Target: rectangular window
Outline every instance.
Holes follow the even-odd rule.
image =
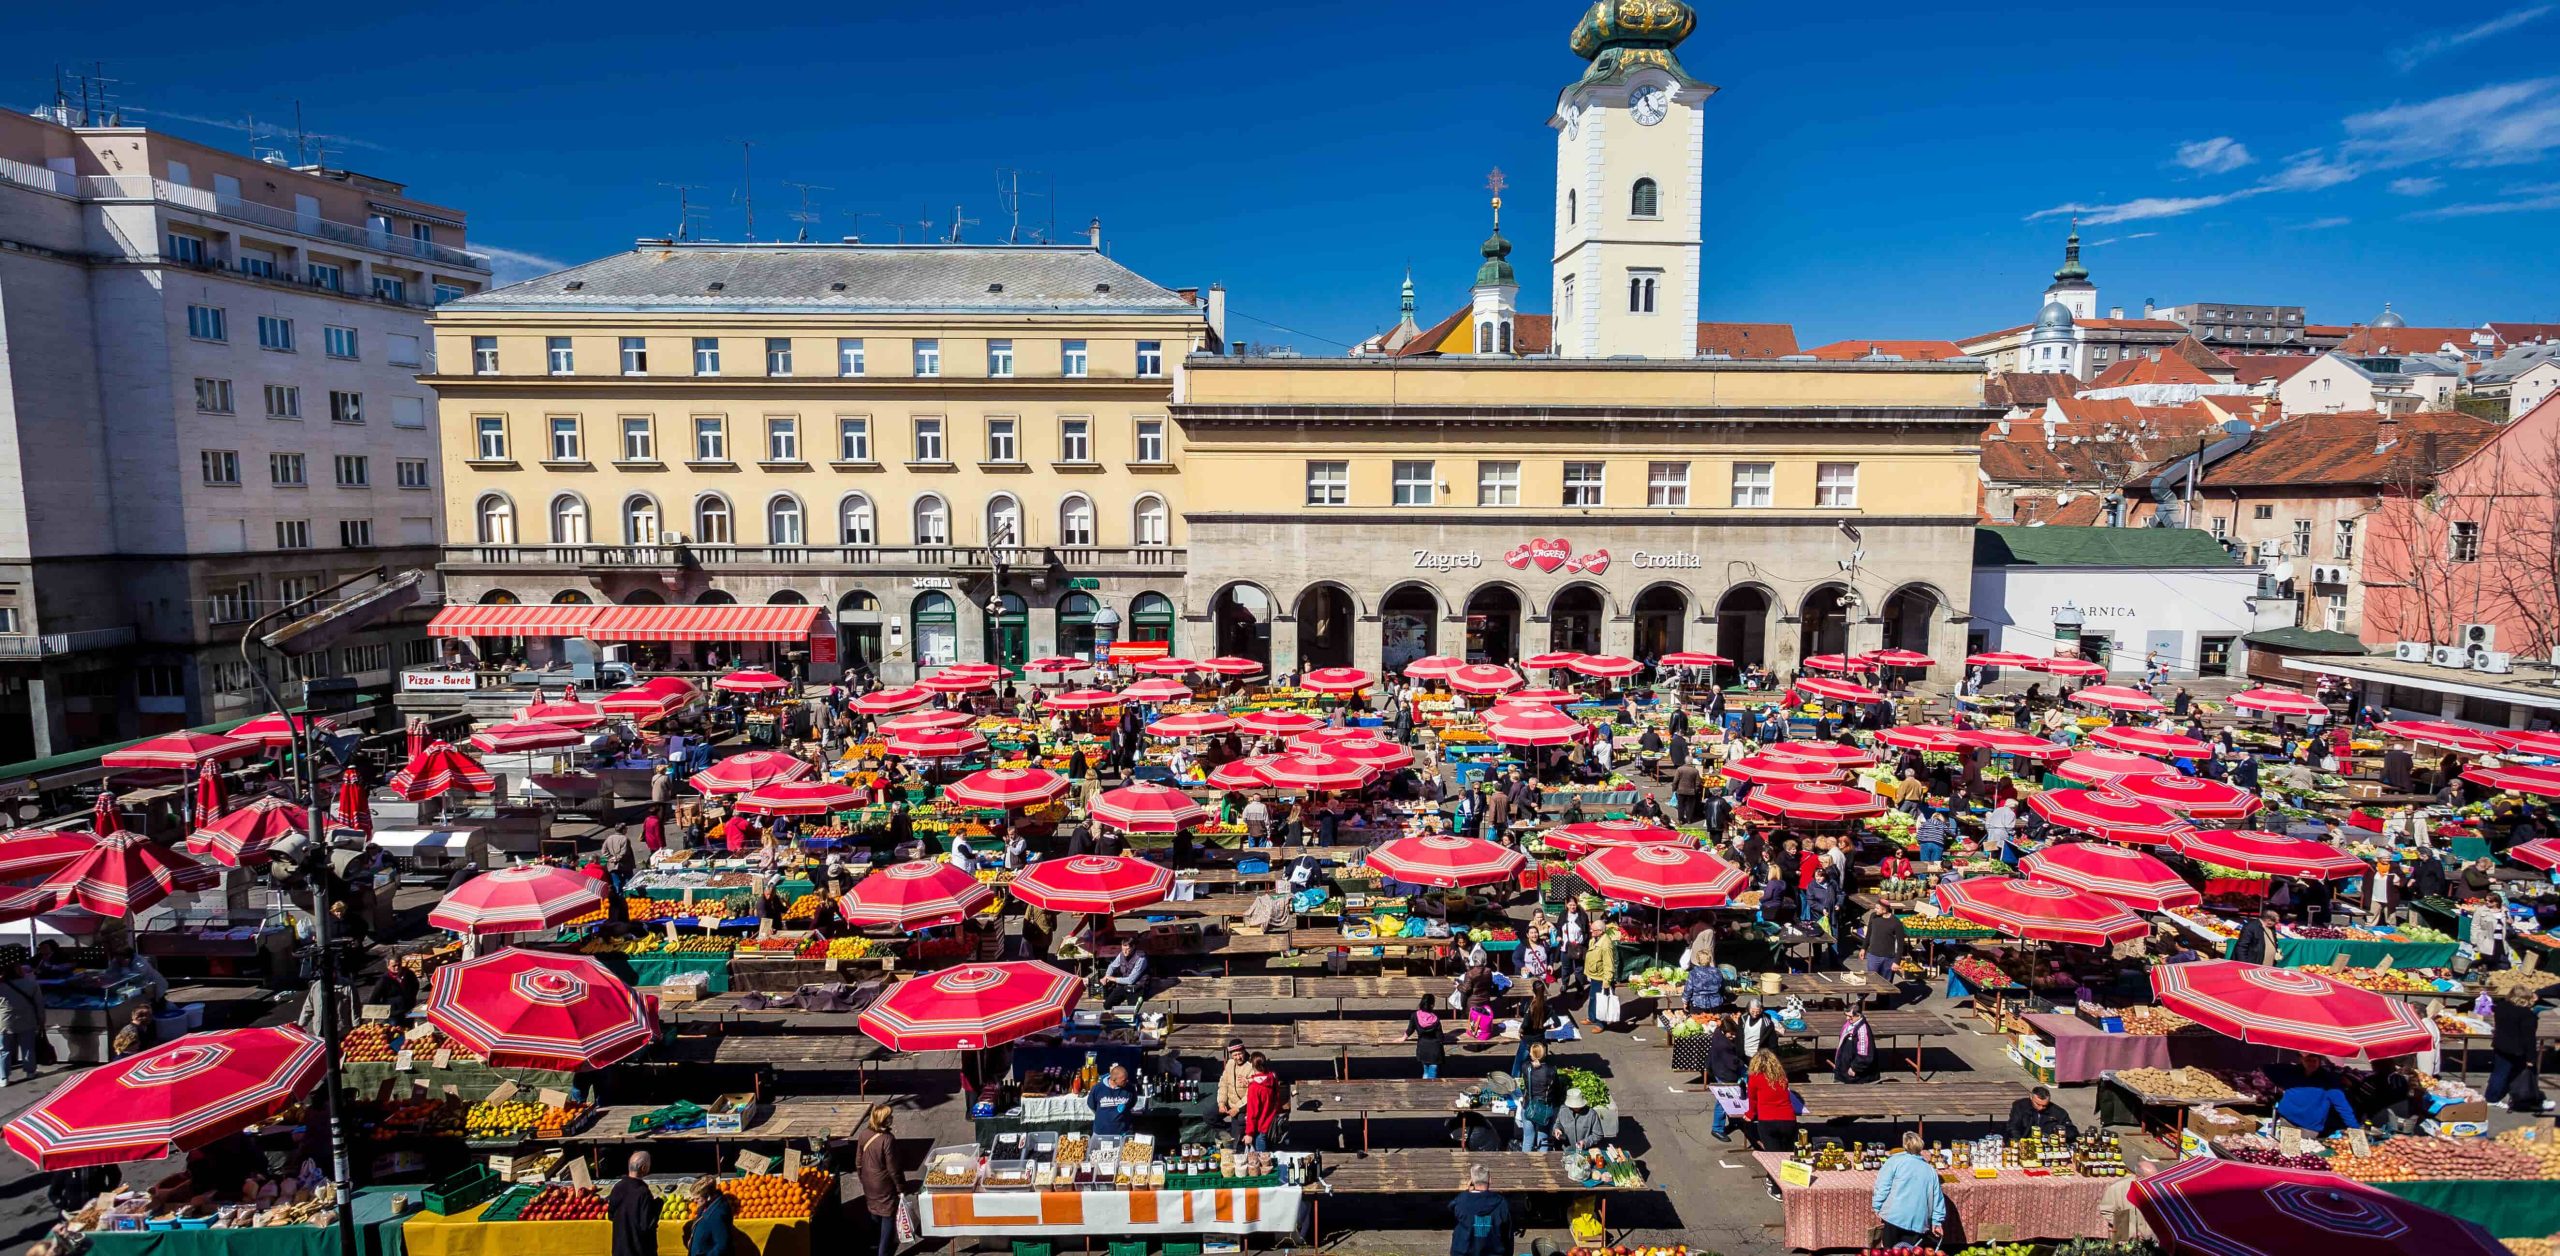
[[[208,341],[221,342],[227,340],[227,327],[226,312],[223,308],[189,304],[187,308],[188,333],[191,338]]]
[[[2448,559],[2457,562],[2473,562],[2479,559],[2481,533],[2479,523],[2471,521],[2457,521],[2450,525],[2448,548]]]
[[[458,286],[439,283],[434,286],[433,295],[433,303],[439,305],[458,299],[468,294],[467,290]]]
[[[2228,520],[2220,516],[2213,516],[2209,521],[2209,529],[2212,536],[2219,541],[2227,538],[2228,528]]]
[[[237,452],[228,450],[206,450],[201,452],[201,459],[203,482],[208,485],[236,486],[241,482]]]
[[[504,417],[497,416],[480,416],[475,420],[476,438],[476,455],[478,460],[493,461],[508,459],[507,437]]]
[[[305,456],[298,453],[270,453],[270,473],[271,485],[297,487],[307,484]]]
[[[1656,507],[1683,507],[1688,506],[1689,464],[1685,462],[1651,462],[1648,467],[1647,504]]]
[[[19,635],[23,633],[19,608],[12,606],[0,607],[0,635]]]
[[[796,416],[767,416],[767,461],[775,463],[799,463],[801,459]]]
[[[2311,549],[2313,523],[2309,520],[2294,520],[2292,531],[2292,553],[2299,557],[2307,557]]]
[[[693,363],[693,374],[697,376],[716,376],[720,374],[720,345],[717,337],[697,337],[692,339]]]
[[[1566,506],[1596,507],[1603,504],[1604,484],[1604,463],[1591,461],[1569,461],[1563,464],[1562,504]]]
[[[234,413],[234,406],[232,382],[226,379],[200,378],[194,379],[194,391],[197,410],[208,413],[225,414]]]
[[[1159,464],[1166,461],[1165,434],[1165,422],[1161,419],[1138,419],[1135,426],[1135,461],[1144,464]]]
[[[1066,378],[1085,378],[1088,373],[1088,357],[1087,342],[1083,340],[1067,340],[1062,342],[1062,376]]]
[[[282,550],[303,549],[311,548],[311,537],[309,520],[279,520],[274,523],[275,548]]]
[[[919,417],[914,420],[914,436],[913,461],[936,464],[945,460],[942,419],[938,417]]]
[[[318,586],[314,577],[285,576],[275,579],[276,608],[290,611],[310,598]]]
[[[2344,593],[2333,593],[2325,596],[2325,614],[2327,630],[2333,632],[2349,632],[2348,619],[2348,596]]]
[[[2342,562],[2352,560],[2355,555],[2356,531],[2356,520],[2341,520],[2336,522],[2333,540],[2333,558]]]
[[[1164,374],[1164,358],[1161,341],[1139,341],[1136,346],[1137,376],[1141,378],[1161,378]]]
[[[857,377],[865,374],[867,362],[864,340],[856,338],[840,338],[837,342],[838,363],[840,376]]]
[[[694,416],[695,445],[693,460],[701,462],[724,462],[728,460],[725,437],[725,420],[718,416]]]
[[[195,266],[204,266],[207,254],[205,241],[200,238],[173,232],[167,237],[170,260],[184,265]]]
[[[1088,463],[1093,461],[1090,434],[1091,421],[1085,417],[1060,419],[1059,461],[1070,463]]]
[[[620,421],[621,435],[621,457],[623,461],[644,463],[656,461],[653,422],[649,416],[623,416]]]
[[[392,366],[416,368],[422,365],[421,341],[418,336],[398,333],[393,333],[388,338],[388,361]]]
[[[372,524],[371,519],[345,519],[339,523],[340,545],[344,548],[369,548],[373,545]]]
[[[344,292],[343,270],[340,266],[310,261],[306,266],[306,274],[311,285],[332,292]]]
[[[405,303],[405,280],[396,277],[377,275],[372,280],[373,293],[377,298],[394,303]]]
[[[2274,507],[2270,504],[2257,504],[2252,507],[2252,519],[2261,521],[2270,520],[2274,517]]]
[[[1649,314],[1656,311],[1658,285],[1662,272],[1654,270],[1630,270],[1629,275],[1629,303],[1628,308],[1630,313]]]
[[[348,645],[344,650],[345,672],[349,674],[383,671],[387,671],[390,665],[390,645],[386,643]]]
[[[1561,277],[1558,310],[1559,315],[1568,322],[1575,314],[1576,286],[1576,277],[1571,275]]]
[[[259,316],[257,320],[258,344],[263,349],[282,352],[295,351],[293,320],[269,316]]]
[[[1518,506],[1520,499],[1520,463],[1516,461],[1479,461],[1477,499],[1479,506]]]
[[[1347,461],[1307,461],[1306,466],[1306,504],[1313,506],[1335,506],[1346,505],[1348,501]]]
[[[941,362],[938,340],[915,340],[913,344],[913,375],[919,378],[939,378]]]
[[[630,376],[646,375],[647,370],[647,356],[646,341],[644,337],[626,336],[618,339],[621,375]]]
[[[362,394],[354,391],[332,390],[329,395],[330,414],[333,422],[351,424],[363,423]]]
[[[324,325],[324,351],[328,357],[352,360],[359,358],[357,329],[350,327]]]
[[[271,418],[296,419],[300,418],[298,386],[269,384],[263,388],[267,415]]]
[[[341,454],[334,457],[335,481],[341,487],[361,488],[370,487],[369,468],[369,458],[365,455],[349,455]]]
[[[408,429],[423,429],[426,425],[426,410],[424,397],[396,395],[391,398],[391,422],[394,427]]]
[[[869,463],[873,461],[868,416],[839,416],[839,460],[848,463]]]
[[[1817,465],[1816,501],[1817,507],[1840,508],[1854,508],[1857,504],[1857,463],[1824,462]]]
[[[793,372],[793,355],[792,340],[782,337],[769,337],[764,340],[765,365],[766,375],[773,377],[789,377]]]
[[[986,457],[988,461],[998,463],[1012,463],[1020,461],[1017,437],[1017,420],[1012,418],[991,418],[987,420],[986,439]]]
[[[430,487],[430,464],[427,459],[396,459],[395,468],[397,486],[403,489],[425,489]]]
[[[256,600],[256,585],[244,582],[225,590],[219,589],[212,591],[209,600],[209,618],[213,623],[242,622],[249,619]],[[243,674],[242,683],[247,683]]]
[[[551,416],[547,422],[549,437],[548,460],[555,462],[580,462],[584,460],[579,418],[573,416]]]
[[[1767,508],[1773,504],[1774,464],[1766,462],[1740,462],[1733,465],[1731,503],[1736,508]]]
[[[240,250],[236,259],[237,269],[245,275],[268,280],[275,279],[277,272],[276,258],[272,253],[244,248]]]
[[[1014,372],[1013,341],[1006,340],[988,340],[987,345],[987,373],[990,378],[1011,378]]]
[[[1397,506],[1430,506],[1436,503],[1436,480],[1434,463],[1428,460],[1412,461],[1399,460],[1394,462],[1392,468],[1392,503]]]
[[[496,336],[474,336],[471,340],[473,373],[477,375],[495,375],[499,373],[499,359]]]
[[[574,374],[574,351],[571,338],[564,336],[546,337],[546,356],[548,373],[556,376]]]

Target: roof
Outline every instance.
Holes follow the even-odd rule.
[[[2099,389],[2140,385],[2210,385],[2217,381],[2182,356],[2165,353],[2157,356],[2141,354],[2110,366],[2091,381],[2091,387]]]
[[[1932,361],[1965,356],[1965,351],[1952,342],[1943,340],[1883,340],[1849,339],[1834,342],[1802,351],[1820,360],[1856,360],[1880,356],[1900,358],[1907,361]]]
[[[1720,352],[1738,359],[1772,359],[1798,352],[1795,331],[1790,323],[1714,323],[1702,322],[1697,325],[1696,349],[1702,354]]]
[[[2044,566],[2161,568],[2230,567],[2235,564],[2223,545],[2208,533],[2196,529],[2047,526],[2041,527],[1982,526],[1976,528],[1974,554],[1975,566],[2012,567]]]
[[[2206,488],[2291,485],[2339,490],[2382,483],[2403,475],[2428,475],[2466,456],[2496,433],[2499,424],[2454,411],[2412,413],[2390,420],[2376,410],[2327,413],[2296,413],[2261,428],[2251,444],[2213,464],[2203,476]],[[2418,465],[2433,437],[2435,468]]]
[[[1188,314],[1196,310],[1194,302],[1139,275],[1088,245],[652,244],[447,303],[446,310],[616,310],[638,308],[749,310],[1040,312],[1061,311]]]
[[[2437,352],[2448,344],[2461,348],[2470,346],[2474,330],[2467,328],[2427,328],[2411,327],[2381,328],[2366,326],[2354,328],[2339,347],[2340,351],[2349,354],[2413,354]]]
[[[2229,376],[2234,372],[2228,360],[2207,347],[2193,335],[2187,335],[2172,343],[2169,350],[2208,376],[2218,379]]]
[[[2560,362],[2560,344],[2529,343],[2519,345],[2480,365],[2471,378],[2475,385],[2504,383],[2545,363]]]
[[[2361,654],[2367,651],[2360,638],[2353,634],[2293,626],[2245,634],[2242,640],[2251,645],[2278,649],[2330,654]]]
[[[2280,384],[2318,359],[2313,355],[2288,354],[2284,355],[2231,355],[2227,357],[2235,372],[2236,382],[2251,386],[2272,381]]]
[[[2187,329],[2184,325],[2171,320],[2154,319],[2091,318],[2078,320],[2077,325],[2084,328],[2121,331],[2153,331],[2186,334]]]
[[[2501,342],[2507,344],[2560,341],[2560,323],[2528,323],[2491,321],[2483,327]]]
[[[2076,396],[2081,387],[2077,378],[2066,372],[2029,373],[1995,372],[1986,378],[1984,394],[1986,405],[2013,407],[2040,406],[2049,398]]]
[[[2360,329],[2353,325],[2318,325],[2306,324],[2302,329],[2302,334],[2307,338],[2333,338],[2342,339]]]
[[[1699,353],[1721,352],[1735,359],[1772,360],[1797,352],[1793,326],[1785,323],[1700,323],[1697,327],[1696,347]],[[1463,306],[1426,328],[1405,344],[1386,352],[1385,357],[1414,357],[1473,352],[1466,335],[1474,307]],[[1552,315],[1516,313],[1514,317],[1515,352],[1522,354],[1554,353]]]
[[[2010,504],[2013,523],[2050,526],[2092,526],[2098,524],[2104,515],[2105,497],[2096,492],[2067,490],[2050,496],[2035,495],[2013,496]]]

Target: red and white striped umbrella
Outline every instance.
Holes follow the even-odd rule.
[[[2382,722],[2374,726],[2374,731],[2385,736],[2438,747],[2465,754],[2495,753],[2502,747],[2485,729],[2436,721],[2399,720]]]
[[[1521,688],[1526,680],[1511,668],[1496,664],[1463,664],[1443,674],[1450,687],[1458,692],[1473,695],[1497,694]]]
[[[2462,778],[2504,791],[2550,797],[2560,797],[2560,768],[2523,765],[2496,767],[2474,765],[2463,769]]]
[[[1922,669],[1932,666],[1934,662],[1930,655],[1906,649],[1888,648],[1863,654],[1857,657],[1882,666],[1901,669]]]
[[[1024,672],[1054,675],[1089,669],[1094,665],[1088,658],[1068,656],[1045,656],[1027,661],[1023,666]]]
[[[1573,691],[1554,687],[1532,686],[1505,693],[1494,705],[1492,710],[1497,713],[1507,706],[1537,705],[1556,706],[1581,701],[1584,696]]]
[[[1966,666],[1995,667],[2034,668],[2040,660],[2038,656],[2014,652],[1992,651],[1969,655],[1963,660]]]
[[[2178,877],[2168,865],[2147,853],[2101,842],[2064,842],[2024,855],[2019,864],[2029,879],[2061,885],[2153,911],[2200,904],[2202,895]]]
[[[1690,845],[1692,840],[1686,834],[1674,829],[1642,820],[1626,819],[1579,822],[1565,825],[1547,831],[1543,836],[1547,845],[1570,854],[1583,855],[1608,847],[1657,845]]]
[[[2145,1220],[2164,1256],[2293,1256],[2314,1251],[2326,1256],[2507,1256],[2509,1249],[2482,1226],[2325,1170],[2278,1168],[2200,1156],[2131,1183],[2129,1199]]]
[[[983,692],[993,689],[997,678],[973,672],[963,672],[947,668],[918,682],[918,687],[933,693],[948,694]]]
[[[1722,774],[1732,778],[1763,784],[1786,782],[1837,782],[1843,775],[1842,770],[1817,761],[1763,753],[1744,757],[1726,765]]]
[[[2057,656],[2048,658],[2037,658],[2025,665],[2028,669],[2060,676],[2072,676],[2091,677],[2106,675],[2107,669],[2102,665],[2082,658]]]
[[[1308,733],[1326,726],[1323,718],[1308,712],[1289,709],[1270,709],[1251,713],[1238,718],[1238,730],[1259,734],[1290,736]]]
[[[1401,745],[1371,737],[1334,739],[1302,746],[1295,743],[1309,740],[1305,738],[1296,739],[1291,746],[1291,750],[1308,750],[1354,761],[1381,772],[1398,771],[1413,765],[1415,758],[1413,751]]]
[[[541,721],[517,721],[491,725],[476,732],[466,739],[466,744],[485,753],[529,752],[583,745],[587,739],[586,733],[562,725]]]
[[[757,669],[741,669],[716,678],[711,687],[722,691],[747,694],[771,694],[784,692],[790,688],[790,681],[771,671]]]
[[[988,747],[988,739],[972,728],[948,728],[903,731],[889,735],[885,740],[886,749],[893,754],[922,759],[953,759],[969,757],[984,752]]]
[[[1357,727],[1324,727],[1299,734],[1291,739],[1289,746],[1292,750],[1331,753],[1331,747],[1341,743],[1374,741],[1378,735],[1376,729]]]
[[[1350,667],[1328,667],[1310,670],[1300,677],[1298,687],[1303,690],[1324,694],[1350,694],[1369,688],[1373,682],[1373,677],[1362,669]]]
[[[964,806],[988,809],[1005,809],[1034,806],[1054,801],[1065,796],[1072,785],[1063,774],[1043,768],[990,768],[971,773],[948,785],[943,793],[946,799]]]
[[[730,756],[689,778],[694,789],[706,795],[740,794],[772,784],[803,779],[815,769],[807,761],[780,750],[753,750]]]
[[[1980,729],[1962,729],[1951,734],[1951,739],[1964,745],[1983,747],[1995,753],[2035,759],[2060,758],[2072,753],[2071,748],[2031,734],[2010,730]]]
[[[2265,831],[2201,829],[2175,834],[2170,843],[2175,851],[2197,861],[2258,873],[2335,880],[2370,874],[2371,869],[2360,859],[2321,841]]]
[[[2506,857],[2525,866],[2548,872],[2560,871],[2560,838],[2544,838],[2517,844],[2507,849]]]
[[[452,890],[431,913],[427,922],[433,927],[474,935],[540,931],[555,928],[605,905],[605,883],[576,872],[546,865],[534,864],[500,868],[475,877]]]
[[[1097,797],[1091,809],[1091,818],[1098,823],[1126,832],[1139,833],[1170,833],[1207,819],[1211,813],[1183,791],[1167,786],[1141,782],[1107,791]]]
[[[1132,670],[1140,674],[1176,676],[1205,670],[1199,662],[1186,658],[1168,656],[1141,660],[1131,665]]]
[[[218,868],[202,864],[180,851],[133,833],[118,832],[102,835],[91,848],[50,876],[40,888],[54,892],[58,905],[75,906],[103,916],[122,917],[140,913],[173,893],[209,890],[221,882]]]
[[[691,682],[680,677],[660,676],[603,696],[597,703],[608,715],[622,715],[644,722],[664,718],[687,705],[697,692]]]
[[[2150,695],[2126,686],[2110,685],[2092,685],[2073,692],[2069,696],[2073,702],[2120,712],[2154,713],[2166,710],[2166,704]]]
[[[475,760],[443,741],[435,741],[426,746],[388,780],[388,788],[408,801],[421,801],[457,789],[467,792],[488,792],[494,788],[494,777]]]
[[[880,690],[855,697],[849,704],[854,711],[869,715],[886,715],[911,710],[925,705],[932,700],[934,692],[917,685],[911,685],[898,688]]]
[[[1733,665],[1733,660],[1720,655],[1701,651],[1676,651],[1663,655],[1658,661],[1658,665],[1664,667],[1685,667],[1690,668],[1728,666]]]
[[[39,1170],[49,1171],[166,1158],[196,1148],[282,1114],[313,1088],[322,1073],[324,1049],[318,1038],[295,1026],[269,1026],[189,1034],[165,1045],[78,1072],[0,1130],[9,1146]]]
[[[1120,705],[1124,700],[1118,692],[1100,689],[1078,689],[1064,691],[1044,698],[1042,704],[1045,709],[1056,711],[1077,711],[1098,709]]]
[[[95,834],[102,837],[124,832],[118,799],[112,791],[100,790],[93,803],[92,828]]]
[[[197,771],[194,804],[194,822],[200,825],[218,818],[223,812],[222,774],[208,766]]]
[[[2199,758],[2210,755],[2214,749],[2210,743],[2175,733],[2135,726],[2111,725],[2096,730],[2089,735],[2089,740],[2108,748],[2146,755],[2174,758],[2179,757]]]
[[[955,865],[937,860],[921,860],[888,865],[858,879],[837,902],[846,922],[859,926],[890,926],[906,931],[957,924],[995,900],[993,887]]]
[[[1175,874],[1170,869],[1145,860],[1117,856],[1077,855],[1037,861],[1024,868],[1011,882],[1012,895],[1026,904],[1052,911],[1112,915],[1159,903],[1171,890]]]
[[[1965,744],[1958,737],[1959,730],[1943,726],[1925,725],[1904,725],[1879,731],[1875,735],[1877,740],[1887,745],[1926,752],[1955,752],[1963,749]]]
[[[1797,692],[1837,702],[1857,704],[1887,701],[1887,695],[1877,690],[1846,681],[1820,677],[1808,677],[1796,681],[1794,687]]]
[[[2161,806],[2105,792],[2077,789],[2056,789],[2029,795],[2026,800],[2029,809],[2053,824],[2103,839],[2145,845],[2167,845],[2173,836],[2190,830],[2193,826]]]
[[[199,824],[187,839],[187,849],[228,867],[242,867],[266,863],[270,846],[288,836],[306,831],[310,817],[305,809],[282,798],[271,795],[262,796],[209,823]]]
[[[1567,669],[1586,676],[1617,679],[1635,676],[1643,671],[1643,664],[1630,657],[1605,654],[1593,654],[1579,657],[1566,665]]]
[[[562,700],[555,702],[538,700],[529,704],[518,713],[520,720],[542,722],[580,730],[596,727],[607,722],[609,715],[599,704],[577,700],[573,689]]]
[[[1176,738],[1217,735],[1232,731],[1237,727],[1235,718],[1213,711],[1193,711],[1164,716],[1145,726],[1150,735],[1161,738]]]
[[[355,768],[349,767],[342,773],[332,808],[331,823],[338,828],[370,833],[372,826],[368,795]]]
[[[2326,704],[2311,696],[2294,691],[2265,688],[2255,688],[2233,694],[2227,701],[2236,708],[2274,715],[2305,717],[2326,714],[2328,710]]]
[[[0,881],[11,882],[31,878],[48,878],[68,866],[95,846],[98,839],[94,833],[75,830],[15,830],[0,836]]]
[[[112,769],[156,769],[193,770],[209,762],[252,756],[262,749],[258,743],[235,736],[207,734],[189,731],[162,735],[104,754],[100,760],[103,766]]]
[[[437,968],[424,1009],[427,1020],[459,1045],[497,1066],[570,1070],[603,1068],[632,1055],[653,1040],[656,1023],[636,992],[594,958],[508,947],[488,955]]]
[[[1260,775],[1260,767],[1280,757],[1276,755],[1253,755],[1221,764],[1207,773],[1205,779],[1208,784],[1225,790],[1245,790],[1270,787],[1271,783]]]
[[[1765,814],[1797,819],[1831,821],[1882,814],[1887,808],[1882,798],[1866,790],[1842,784],[1817,782],[1780,782],[1756,787],[1744,805],[1750,809]]]
[[[2560,759],[2560,731],[2542,730],[2496,730],[2490,734],[2502,747],[2513,753]]]
[[[975,661],[951,664],[943,667],[939,675],[963,675],[981,678],[991,681],[1002,680],[1013,674],[1000,664],[983,661]]]
[[[1465,659],[1454,656],[1432,655],[1411,660],[1401,669],[1403,675],[1409,679],[1446,679],[1453,671],[1468,665]]]
[[[1948,913],[2023,939],[2089,945],[2106,945],[2145,936],[2150,928],[2137,916],[2115,901],[2063,885],[2025,879],[1991,876],[1941,884],[1936,891],[1937,902]]]
[[[734,805],[737,811],[755,815],[825,815],[859,806],[863,796],[861,792],[846,783],[826,780],[791,779],[770,782],[739,794]]]
[[[2130,777],[2166,775],[2177,775],[2177,768],[2156,759],[2120,751],[2095,750],[2074,753],[2050,769],[2054,775],[2086,784],[2108,785]]]
[[[1788,741],[1764,747],[1765,754],[1819,763],[1838,769],[1868,766],[1876,762],[1875,755],[1861,748],[1832,742],[1806,741]]]
[[[1590,731],[1587,726],[1560,711],[1551,708],[1523,707],[1497,715],[1488,715],[1484,721],[1485,730],[1494,741],[1508,745],[1549,746],[1566,745],[1586,738]]]
[[[2350,1057],[2363,1053],[2378,1057],[2428,1052],[2436,1044],[2427,1021],[2412,1004],[2394,996],[2367,991],[2296,968],[2273,968],[2227,960],[2204,960],[2157,966],[2150,970],[2152,987],[2161,1005],[2224,1035],[2245,1042],[2289,1050]]]
[[[58,892],[38,885],[31,888],[0,888],[0,923],[12,923],[56,912],[60,904]]]
[[[2259,795],[2221,781],[2173,774],[2121,778],[2105,785],[2108,790],[2142,801],[2151,802],[2190,817],[2206,819],[2241,819],[2259,812],[2264,803]]]
[[[970,712],[945,708],[926,708],[912,711],[878,722],[877,729],[884,736],[907,732],[924,731],[963,727],[976,723],[977,717]]]
[[[1520,661],[1520,666],[1526,669],[1541,670],[1569,669],[1573,661],[1583,656],[1577,651],[1551,651],[1532,655]]]
[[[1874,672],[1879,670],[1877,665],[1861,657],[1852,657],[1839,654],[1819,654],[1805,657],[1800,663],[1804,669],[1829,673]]]
[[[1236,656],[1217,656],[1199,661],[1199,669],[1209,674],[1231,678],[1242,678],[1260,674],[1266,670],[1266,665],[1254,659]]]
[[[1659,844],[1602,848],[1582,858],[1574,866],[1574,872],[1604,898],[1670,910],[1693,910],[1725,906],[1749,884],[1744,874],[1711,853],[1690,847]]]
[[[1194,693],[1185,682],[1166,677],[1152,677],[1135,681],[1120,691],[1118,697],[1126,702],[1155,703],[1188,699]]]
[[[1319,792],[1345,791],[1363,788],[1377,775],[1378,769],[1359,761],[1320,752],[1294,751],[1257,766],[1257,774],[1274,787]]]
[[[1510,879],[1525,865],[1526,855],[1521,851],[1482,840],[1448,835],[1417,835],[1394,839],[1368,852],[1366,865],[1400,882],[1445,888],[1488,884]]]
[[[230,730],[229,737],[256,743],[267,748],[278,748],[290,745],[300,731],[328,731],[335,727],[330,720],[281,714],[272,712],[251,719]]]
[[[896,984],[858,1015],[857,1029],[894,1050],[913,1052],[984,1049],[1059,1025],[1083,996],[1084,980],[1035,960],[1000,963],[968,964],[908,978]]]

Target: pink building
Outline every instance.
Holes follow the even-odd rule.
[[[2368,645],[2388,649],[2398,641],[2471,646],[2525,660],[2549,660],[2560,643],[2560,396],[2499,428],[2489,439],[2440,470],[2430,491],[2384,493],[2374,507],[2362,580],[2365,595],[2361,637]]]

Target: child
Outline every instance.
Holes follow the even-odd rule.
[[[1440,1015],[1433,999],[1426,995],[1421,998],[1406,1031],[1405,1037],[1416,1044],[1416,1055],[1423,1079],[1436,1079],[1445,1054]]]

